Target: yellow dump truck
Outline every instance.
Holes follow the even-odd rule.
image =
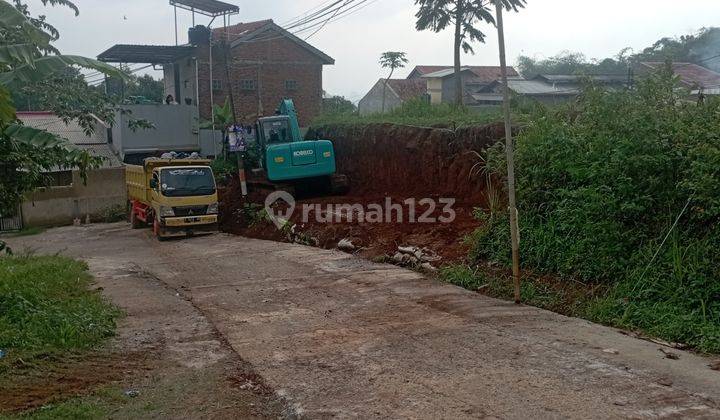
[[[146,158],[142,165],[126,165],[126,180],[128,195],[128,213],[133,229],[152,225],[154,234],[160,239],[168,237],[214,232],[218,231],[218,199],[216,185],[212,170],[209,166],[210,161],[206,159],[174,159]]]

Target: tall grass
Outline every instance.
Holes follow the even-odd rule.
[[[54,353],[92,348],[114,334],[115,324],[119,311],[111,305],[97,292],[88,289],[92,280],[84,263],[60,256],[0,256],[0,348],[9,354],[8,360],[40,353]]]
[[[432,104],[419,99],[404,103],[399,107],[385,113],[378,113],[362,116],[357,112],[338,112],[322,114],[312,122],[312,126],[333,125],[363,125],[375,123],[388,123],[423,126],[455,127],[469,125],[486,124],[501,119],[500,108],[490,108],[477,110],[466,107],[460,107],[449,104]]]
[[[608,92],[589,86],[577,102],[560,109],[535,111],[516,144],[517,191],[520,208],[522,265],[527,268],[589,283],[604,283],[611,286],[609,294],[597,300],[587,312],[592,319],[622,327],[642,329],[669,340],[686,342],[704,351],[720,353],[720,144],[720,100],[710,100],[703,104],[687,101],[670,69],[664,70],[638,83],[635,89],[622,92]],[[475,258],[509,262],[507,215],[503,214],[482,215],[486,222],[473,236]],[[504,150],[501,144],[489,150],[488,165],[499,174],[504,172]]]

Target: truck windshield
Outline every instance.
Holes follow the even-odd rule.
[[[170,197],[210,195],[215,193],[215,182],[210,168],[174,168],[170,169],[163,169],[161,172],[161,190],[163,195]]]
[[[262,123],[262,126],[264,137],[268,143],[282,143],[291,142],[289,125],[288,121],[283,119],[283,120],[266,121]]]

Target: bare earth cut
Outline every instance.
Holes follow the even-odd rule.
[[[138,402],[168,388],[152,388],[173,372],[187,379],[179,383],[161,410],[165,415],[188,417],[196,416],[419,417],[426,418],[493,417],[501,418],[556,417],[572,418],[665,417],[718,418],[719,414],[720,374],[708,366],[713,360],[676,349],[677,359],[667,358],[657,344],[629,337],[609,328],[530,307],[500,301],[430,279],[418,273],[389,265],[372,263],[340,252],[221,234],[160,243],[150,239],[148,232],[131,230],[122,224],[53,229],[39,236],[13,239],[10,244],[19,250],[28,245],[41,253],[58,252],[86,260],[105,293],[129,312],[119,333],[134,331],[133,347],[155,352],[153,369],[129,385],[139,390]],[[208,396],[212,403],[199,403]]]

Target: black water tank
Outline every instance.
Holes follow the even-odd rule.
[[[188,29],[189,44],[196,46],[199,45],[204,45],[209,44],[210,40],[211,30],[207,27],[203,25],[198,25],[194,27]]]

